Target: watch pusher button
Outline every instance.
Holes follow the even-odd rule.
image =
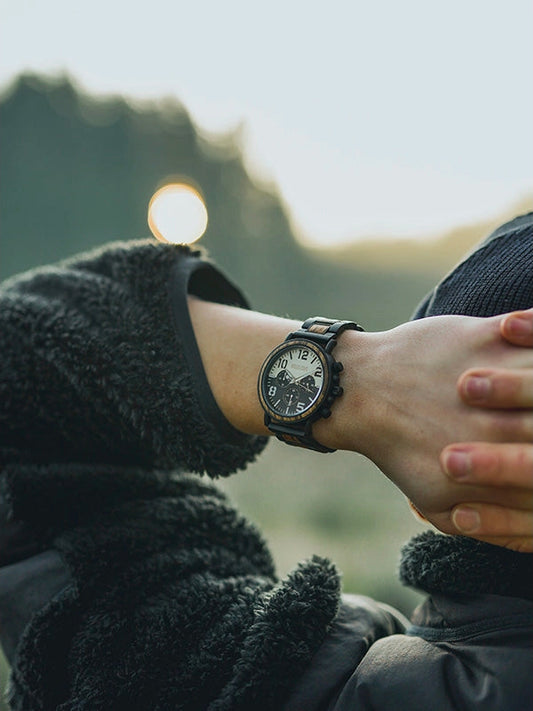
[[[330,417],[332,413],[332,412],[329,408],[325,407],[320,410],[322,418],[326,419]]]
[[[343,365],[341,362],[337,361],[333,364],[333,370],[338,373],[340,373],[343,369]]]

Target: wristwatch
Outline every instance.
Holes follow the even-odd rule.
[[[330,417],[332,402],[344,392],[339,383],[343,365],[333,357],[332,352],[341,333],[348,329],[364,331],[356,322],[333,320],[321,317],[311,317],[305,321],[299,329],[288,334],[287,338],[268,355],[261,368],[258,381],[258,393],[260,402],[265,412],[264,421],[270,431],[287,444],[304,447],[325,453],[336,451],[317,442],[312,435],[312,425],[317,419]]]

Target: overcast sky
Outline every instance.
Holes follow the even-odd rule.
[[[421,235],[496,214],[533,190],[533,3],[529,0],[365,0],[294,1],[212,0],[152,0],[146,3],[102,0],[80,3],[64,0],[1,0],[0,81],[4,86],[16,73],[28,69],[49,73],[65,69],[87,89],[96,92],[122,92],[134,97],[155,97],[171,94],[181,99],[203,130],[219,132],[244,122],[243,139],[248,163],[253,173],[276,181],[298,229],[310,240],[332,242],[378,233],[393,235]]]

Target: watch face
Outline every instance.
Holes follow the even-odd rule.
[[[275,349],[263,367],[261,382],[261,397],[263,404],[272,416],[277,419],[293,421],[306,418],[314,412],[322,401],[328,381],[328,370],[326,358],[322,350],[314,344],[303,340],[295,340],[282,345]]]

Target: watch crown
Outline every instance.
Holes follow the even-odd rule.
[[[332,394],[335,398],[343,393],[343,388],[340,386],[334,386],[332,390]]]

